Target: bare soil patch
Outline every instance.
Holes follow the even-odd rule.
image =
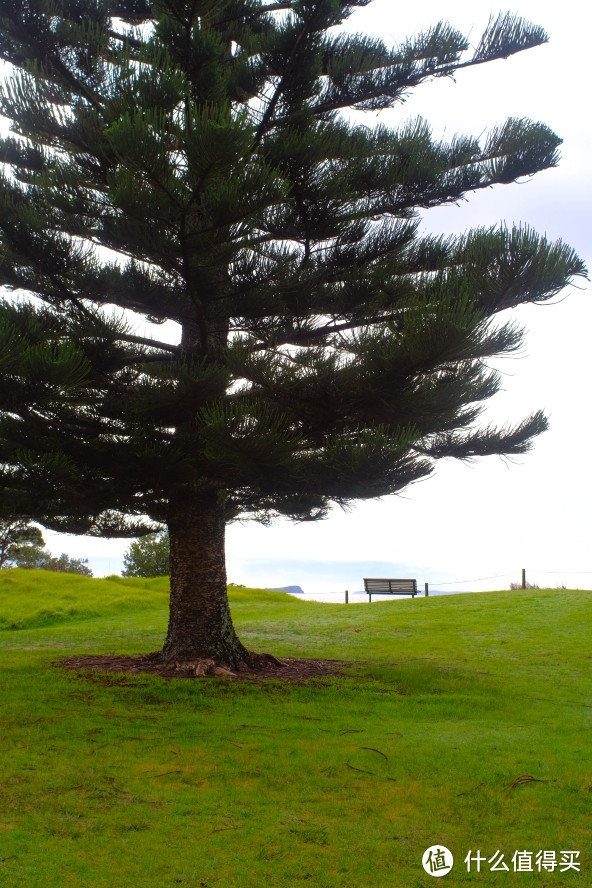
[[[218,666],[211,660],[200,660],[178,663],[168,663],[164,661],[160,652],[141,655],[82,655],[65,657],[59,660],[59,665],[69,669],[80,671],[132,674],[148,673],[167,678],[200,678],[205,677],[257,681],[273,679],[288,682],[301,682],[338,673],[351,664],[344,661],[321,659],[297,658],[262,658],[253,666],[243,665],[240,670],[233,671],[224,667]]]

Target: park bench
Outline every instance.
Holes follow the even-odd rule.
[[[413,597],[418,594],[416,579],[404,579],[364,578],[364,585],[366,593],[369,595],[369,603],[371,603],[372,595],[410,595]]]

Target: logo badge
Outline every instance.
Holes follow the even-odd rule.
[[[442,845],[433,845],[426,849],[422,858],[422,864],[425,871],[432,876],[439,877],[448,874],[454,865],[453,856],[449,849]]]

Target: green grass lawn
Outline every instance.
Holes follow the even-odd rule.
[[[410,888],[439,884],[421,868],[425,848],[442,843],[454,853],[455,867],[439,881],[447,886],[588,886],[592,884],[591,654],[592,592],[562,590],[530,590],[373,602],[371,606],[310,603],[280,593],[231,589],[232,611],[240,636],[249,647],[279,655],[335,658],[352,664],[344,673],[300,684],[235,682],[231,679],[162,679],[146,675],[78,674],[55,665],[62,656],[77,653],[135,653],[160,648],[167,620],[167,582],[158,580],[93,579],[38,571],[0,571],[0,780],[0,888],[165,888],[178,885],[218,888]],[[580,851],[580,871],[537,870],[534,857],[540,851]],[[532,851],[532,872],[513,872],[514,851]],[[488,859],[468,873],[464,857],[479,850]],[[510,870],[491,872],[488,861],[499,850]]]

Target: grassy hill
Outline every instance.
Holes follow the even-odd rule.
[[[592,882],[591,653],[592,593],[565,589],[487,593],[345,606],[307,602],[276,592],[231,588],[232,612],[242,640],[251,648],[286,656],[326,657],[349,661],[344,673],[300,684],[239,682],[228,679],[167,680],[147,675],[81,674],[61,668],[59,658],[74,653],[132,653],[159,649],[167,626],[167,581],[102,579],[17,570],[0,572],[0,732],[3,754],[0,760],[0,885],[4,888],[161,888],[182,885],[204,888],[405,888],[435,884],[420,864],[426,847],[442,843],[452,851],[456,865],[442,881],[449,885],[589,886]],[[559,865],[564,851],[580,851],[579,870],[537,870],[536,853],[554,851]],[[533,872],[514,873],[514,852],[531,851]],[[485,856],[480,872],[467,872],[466,854]],[[510,872],[489,870],[496,851],[502,852]]]

